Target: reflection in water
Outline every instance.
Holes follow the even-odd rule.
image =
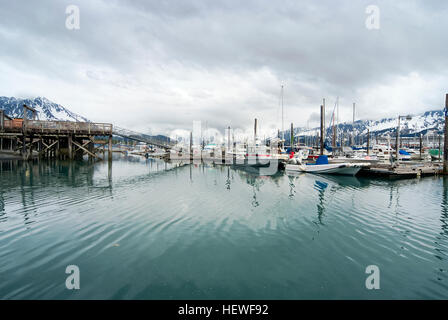
[[[440,235],[436,237],[436,239],[434,243],[436,252],[435,257],[440,260],[446,260],[445,255],[446,257],[446,250],[443,246],[444,242],[448,236],[448,177],[444,176],[442,179],[442,196],[441,211],[440,222],[441,224],[440,229],[441,227]],[[442,268],[439,268],[439,272],[445,273],[447,271],[446,267]],[[440,275],[438,280],[441,280]]]
[[[290,191],[289,196],[290,199],[294,199],[293,198],[296,192],[294,189],[295,189],[295,187],[294,180],[298,177],[292,176],[288,176],[289,182]]]
[[[215,165],[185,164],[131,156],[114,159],[113,163],[46,161],[1,163],[0,188],[0,298],[14,299],[29,298],[79,298],[192,299],[229,299],[372,298],[372,293],[364,288],[364,273],[366,265],[377,264],[384,272],[385,285],[375,293],[375,298],[448,298],[448,278],[446,268],[448,245],[448,180],[426,178],[404,181],[388,181],[306,174],[263,176],[257,169]],[[79,265],[84,276],[83,289],[76,293],[65,290],[60,276],[69,264]]]
[[[229,190],[231,189],[230,171],[230,167],[228,165],[227,168],[227,174],[226,185],[226,189]]]
[[[444,236],[448,235],[448,177],[444,176],[443,178],[443,182],[442,203],[442,208],[440,222],[441,220],[441,226],[442,232],[441,230],[441,235]]]
[[[318,224],[323,225],[322,218],[325,212],[325,191],[328,186],[328,183],[319,181],[320,180],[316,180],[314,185],[319,194],[318,196],[317,211]]]
[[[261,169],[257,167],[245,166],[232,166],[232,170],[238,173],[238,174],[248,185],[252,186],[252,201],[251,203],[253,207],[259,207],[260,203],[257,197],[257,194],[266,181],[276,184],[278,186],[280,181],[284,176],[283,172],[277,172],[276,174],[267,176],[260,174]]]

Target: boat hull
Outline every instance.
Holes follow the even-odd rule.
[[[362,169],[363,165],[355,165],[343,163],[344,164],[335,164],[313,165],[303,165],[287,164],[285,168],[288,171],[305,172],[309,173],[322,174],[333,174],[354,176]]]

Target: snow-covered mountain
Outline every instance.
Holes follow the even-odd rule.
[[[25,104],[36,109],[37,113],[37,120],[49,120],[72,121],[80,121],[89,122],[88,119],[73,112],[58,104],[51,101],[44,97],[39,97],[32,99],[24,99],[12,97],[0,97],[0,109],[4,109],[6,114],[11,117],[23,117],[23,105]]]
[[[6,114],[12,117],[23,117],[23,103],[36,109],[38,119],[43,120],[82,121],[89,121],[88,119],[75,113],[60,105],[51,101],[44,97],[39,97],[32,99],[24,99],[12,97],[0,97],[0,109],[4,109]],[[402,136],[418,134],[419,133],[425,134],[429,131],[435,131],[442,135],[444,124],[444,114],[443,110],[435,110],[412,116],[411,120],[401,119],[400,132]],[[342,123],[338,125],[338,133],[354,133],[355,136],[362,136],[367,134],[368,128],[371,134],[376,135],[390,134],[393,136],[397,127],[397,118],[385,118],[380,120],[359,120],[354,123]],[[294,128],[295,136],[313,136],[317,134],[319,128],[306,129],[300,128]],[[332,129],[327,122],[327,138],[332,135]],[[287,140],[290,135],[288,130],[285,134]]]
[[[444,110],[434,110],[432,111],[428,111],[421,114],[415,115],[409,120],[401,117],[400,124],[400,135],[403,136],[419,134],[420,133],[425,134],[429,131],[434,132],[443,133],[444,123]],[[337,126],[338,133],[354,133],[355,136],[362,136],[367,134],[368,129],[372,135],[383,135],[390,134],[392,137],[395,133],[397,128],[398,122],[398,118],[385,118],[380,120],[359,120],[354,123],[342,123]],[[304,136],[312,136],[316,135],[320,128],[304,129],[306,128],[294,128],[295,135]],[[331,136],[333,128],[327,123],[326,126],[327,136]],[[286,136],[289,136],[289,131],[287,131]]]
[[[44,97],[39,97],[32,99],[26,99],[0,96],[0,109],[4,109],[5,114],[13,118],[19,118],[23,117],[23,106],[24,104],[33,108],[37,111],[37,120],[52,120],[67,121],[90,122],[88,119],[69,110],[61,105],[53,102]],[[163,135],[154,135],[156,136],[141,134],[147,139],[152,139],[156,141],[170,141],[170,138]],[[124,139],[116,135],[115,139]],[[28,117],[31,118],[31,111],[29,111]]]

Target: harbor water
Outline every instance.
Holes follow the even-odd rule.
[[[256,170],[209,164],[180,165],[141,157],[118,156],[113,162],[36,161],[32,162],[0,161],[0,299],[448,299],[448,179],[437,177],[393,181],[385,180],[303,174],[290,176],[283,172],[270,176],[261,176]],[[71,264],[80,269],[80,290],[66,289],[66,268]],[[374,265],[379,269],[380,289],[368,289],[366,267]]]

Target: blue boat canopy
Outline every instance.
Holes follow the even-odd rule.
[[[316,163],[316,165],[322,165],[330,163],[328,161],[328,157],[325,155],[321,155],[317,158]]]
[[[410,155],[410,153],[406,152],[408,151],[402,150],[400,148],[399,153],[399,154],[404,155]]]

